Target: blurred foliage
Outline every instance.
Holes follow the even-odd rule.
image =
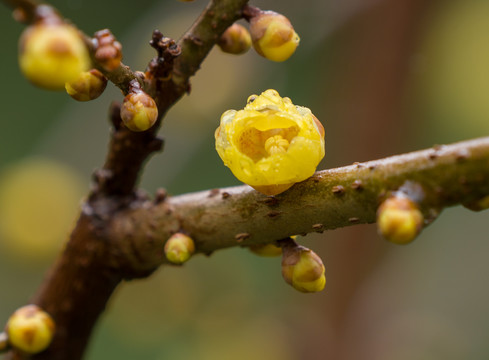
[[[486,38],[489,31],[489,1],[447,1],[441,9],[437,8],[430,22],[430,26],[422,41],[418,52],[412,59],[414,93],[419,107],[417,114],[428,121],[427,136],[439,138],[440,143],[456,141],[461,139],[486,135],[489,129],[489,102],[486,97],[489,92],[489,49],[486,45]]]
[[[208,258],[200,254],[182,267],[164,267],[148,279],[120,285],[93,337],[87,359],[256,359],[435,359],[488,358],[489,352],[486,335],[489,329],[487,274],[487,213],[472,213],[462,208],[449,209],[412,244],[401,248],[385,242],[376,235],[375,226],[357,226],[298,239],[323,257],[328,281],[325,292],[314,295],[297,294],[280,277],[280,259],[261,258],[239,248],[219,252]],[[242,108],[248,95],[273,87],[299,105],[308,106],[326,127],[326,158],[320,167],[329,167],[487,134],[489,55],[486,38],[489,27],[489,2],[477,0],[432,1],[415,20],[417,39],[404,57],[407,64],[403,81],[397,81],[400,103],[390,104],[391,90],[381,93],[383,71],[392,59],[389,48],[379,51],[369,34],[391,17],[385,15],[379,24],[374,15],[383,7],[409,6],[410,1],[316,1],[307,4],[290,0],[279,2],[257,0],[256,5],[288,15],[302,40],[296,54],[283,64],[270,63],[251,52],[238,57],[213,51],[192,83],[192,92],[168,113],[161,132],[165,139],[165,152],[150,160],[141,186],[152,194],[158,186],[167,188],[173,194],[239,184],[215,154],[213,134],[223,110]],[[0,8],[2,55],[0,61],[3,83],[0,100],[2,107],[0,142],[0,209],[1,213],[0,264],[0,319],[6,320],[12,311],[27,302],[40,283],[67,224],[74,220],[82,188],[86,191],[92,170],[102,165],[109,132],[106,109],[113,99],[123,100],[120,92],[112,87],[98,99],[85,105],[73,102],[67,94],[47,92],[33,87],[20,74],[17,63],[17,40],[24,26],[14,22],[3,4]],[[52,2],[88,34],[108,26],[123,44],[124,62],[136,69],[143,69],[154,53],[147,43],[154,27],[177,39],[207,2],[138,0],[137,7],[116,1],[70,0]],[[9,228],[27,234],[28,247],[14,236]],[[391,108],[382,124],[374,108]],[[377,51],[385,63],[367,62],[368,55]],[[370,104],[372,96],[378,96],[379,104]],[[29,221],[43,219],[40,225]]]

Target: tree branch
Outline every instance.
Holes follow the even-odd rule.
[[[189,81],[225,29],[242,16],[242,9],[248,0],[213,0],[192,27],[178,43],[182,51],[181,56],[176,58],[169,79],[152,79],[146,87],[157,103],[160,116],[156,126],[144,133],[134,133],[121,126],[117,104],[112,107],[111,115],[114,130],[104,167],[95,174],[95,184],[65,250],[54,266],[33,300],[53,316],[57,328],[54,341],[46,351],[30,357],[13,349],[8,356],[17,359],[80,359],[95,323],[116,286],[124,279],[147,276],[165,261],[162,247],[170,235],[178,231],[186,232],[195,240],[197,251],[207,254],[222,248],[271,242],[291,235],[322,231],[360,223],[373,223],[379,202],[390,192],[407,185],[414,193],[428,222],[434,219],[444,207],[471,202],[489,195],[489,138],[478,139],[336,169],[324,170],[280,195],[268,198],[246,186],[200,192],[166,199],[160,196],[152,202],[137,194],[135,189],[144,164],[152,153],[163,145],[156,135],[163,116],[190,88]],[[106,75],[124,91],[126,83],[139,76],[121,64],[120,68]],[[25,20],[35,17],[35,2],[27,0],[4,0],[8,5],[25,10]]]
[[[94,174],[95,183],[65,250],[53,267],[32,302],[42,307],[54,318],[56,325],[55,339],[48,349],[36,355],[29,356],[12,349],[7,356],[11,359],[43,359],[58,360],[67,359],[76,360],[81,358],[95,322],[118,283],[123,279],[147,276],[155,269],[135,269],[123,265],[131,263],[124,259],[126,254],[113,245],[119,243],[111,238],[109,223],[115,214],[122,209],[140,205],[145,199],[134,191],[144,164],[152,153],[161,149],[162,141],[156,136],[161,120],[168,109],[190,90],[189,78],[195,74],[204,59],[223,31],[241,16],[240,9],[248,0],[213,0],[180,42],[183,60],[175,61],[170,78],[163,82],[159,79],[149,80],[144,88],[155,98],[159,112],[159,121],[147,132],[135,133],[122,126],[118,107],[115,103],[111,109],[111,121],[114,126],[108,153],[104,166]],[[127,92],[127,84],[135,78],[142,79],[122,64],[115,70],[105,71],[93,58],[95,48],[90,38],[84,35],[96,66],[122,90]],[[32,0],[3,0],[15,9],[17,20],[27,23],[35,21],[39,9],[38,3]]]
[[[159,119],[155,125],[147,131],[142,133],[135,133],[123,127],[116,127],[112,137],[106,162],[100,173],[104,176],[91,196],[97,197],[101,195],[132,197],[140,173],[148,158],[154,151],[158,151],[162,145],[156,134],[163,118],[166,113],[185,93],[190,91],[189,78],[194,75],[207,55],[215,44],[224,30],[242,16],[241,10],[248,0],[213,0],[191,27],[177,43],[181,50],[181,55],[174,59],[173,68],[169,77],[165,82],[153,77],[147,85],[148,93],[153,96],[158,106]]]
[[[140,208],[118,213],[111,224],[111,237],[119,242],[117,247],[126,254],[120,258],[131,262],[125,267],[132,268],[137,272],[150,270],[165,262],[162,252],[164,242],[173,232],[182,231],[194,238],[197,252],[209,254],[216,250],[229,247],[271,242],[291,235],[322,231],[356,224],[376,222],[376,209],[384,197],[405,185],[414,190],[413,196],[420,206],[428,225],[443,208],[459,204],[465,204],[489,195],[489,137],[487,137],[391,157],[318,172],[306,181],[297,184],[287,191],[274,197],[267,197],[246,186],[218,189],[173,197],[158,203],[145,202]]]
[[[133,198],[136,185],[141,171],[146,161],[152,153],[161,150],[162,142],[156,135],[164,115],[185,93],[190,91],[189,80],[196,72],[205,58],[226,28],[242,17],[242,8],[249,0],[212,0],[190,29],[186,32],[178,43],[181,49],[181,55],[174,62],[170,77],[165,81],[155,78],[145,81],[122,62],[115,70],[107,71],[94,57],[96,46],[91,37],[81,33],[90,52],[95,66],[126,95],[130,81],[136,79],[145,85],[144,89],[154,98],[158,106],[159,118],[156,124],[149,130],[142,133],[135,133],[124,127],[116,125],[121,123],[116,114],[112,111],[112,123],[116,124],[109,147],[109,151],[103,168],[95,174],[96,185],[91,193],[91,199],[98,198],[102,196],[121,196],[127,204],[127,198]],[[2,0],[20,14],[16,18],[20,21],[28,23],[35,21],[40,4],[33,0]],[[53,13],[52,16],[60,16]]]

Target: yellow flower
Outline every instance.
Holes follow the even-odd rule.
[[[239,180],[268,195],[275,195],[284,191],[291,187],[294,183],[302,181],[312,176],[324,155],[324,130],[321,124],[315,117],[308,108],[294,105],[288,97],[283,98],[274,90],[267,90],[258,96],[253,95],[248,98],[248,102],[243,110],[227,110],[221,117],[220,125],[215,134],[217,151],[222,160]]]

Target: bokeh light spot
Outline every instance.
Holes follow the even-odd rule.
[[[65,165],[46,158],[35,157],[26,159],[16,163],[5,169],[0,176],[0,241],[3,247],[14,256],[28,260],[47,258],[55,254],[65,240],[74,221],[84,189],[80,179],[74,171]]]

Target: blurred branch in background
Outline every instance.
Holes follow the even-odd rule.
[[[402,151],[412,142],[410,138],[412,123],[404,110],[411,71],[411,62],[426,25],[427,13],[431,2],[412,0],[394,1],[373,1],[356,13],[322,44],[331,48],[330,65],[336,71],[332,74],[321,70],[320,93],[325,97],[323,112],[333,119],[329,130],[337,135],[329,141],[329,153],[335,156],[326,157],[327,166],[332,166],[375,158]],[[333,254],[330,265],[339,269],[334,274],[339,278],[329,286],[329,307],[320,307],[324,320],[333,327],[333,335],[326,348],[330,357],[344,359],[352,344],[344,343],[348,330],[345,318],[350,314],[352,301],[359,287],[382,262],[387,255],[387,244],[376,242],[377,234],[363,227],[351,227],[341,232],[327,233],[328,243],[320,246],[324,252]],[[313,352],[309,356],[318,358]]]

